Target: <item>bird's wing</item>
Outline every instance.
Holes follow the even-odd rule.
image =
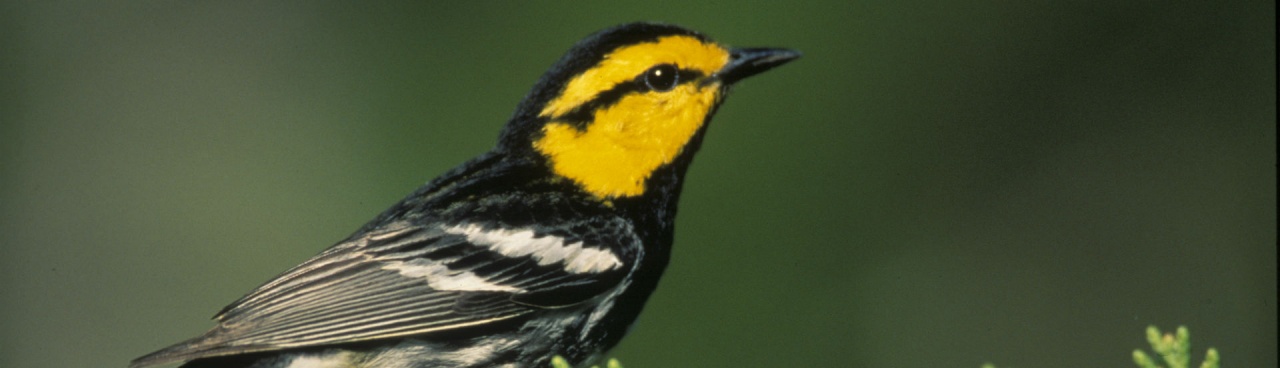
[[[134,360],[132,367],[136,367],[208,357],[291,348],[425,334],[517,318],[542,308],[577,304],[614,287],[630,269],[633,258],[615,248],[528,229],[501,229],[472,224],[439,224],[419,225],[397,224],[342,242],[270,281],[224,309],[215,318],[220,324],[204,335]]]

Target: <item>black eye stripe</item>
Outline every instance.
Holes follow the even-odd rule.
[[[677,79],[676,77],[677,83],[671,87],[673,88],[679,85],[686,84],[693,81],[700,79],[704,74],[700,72],[693,70],[681,69],[677,69],[676,71]],[[642,80],[641,83],[645,83]]]
[[[610,106],[617,102],[627,94],[646,90],[642,81],[634,80],[615,84],[613,87],[598,94],[592,99],[578,106],[569,112],[556,118],[556,120],[569,122],[580,130],[585,130],[587,124],[594,118],[593,114],[596,110]]]
[[[650,68],[633,79],[615,84],[612,88],[599,93],[592,99],[576,107],[571,111],[555,118],[557,121],[567,122],[580,129],[585,129],[586,125],[592,120],[594,111],[611,106],[621,100],[625,95],[635,92],[645,92],[653,90],[645,81],[646,77],[654,68]],[[671,87],[696,81],[705,75],[697,70],[683,69],[676,69],[676,83]]]

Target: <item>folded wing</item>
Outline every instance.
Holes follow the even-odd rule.
[[[336,245],[258,288],[214,316],[220,324],[206,334],[135,360],[132,367],[252,352],[419,335],[518,318],[544,308],[578,303],[615,286],[629,268],[624,266],[626,260],[608,248],[597,248],[529,230],[490,229],[474,225],[421,225],[395,224]]]

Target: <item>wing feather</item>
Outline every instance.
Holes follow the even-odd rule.
[[[135,360],[133,367],[202,358],[280,349],[426,334],[521,317],[541,308],[513,301],[515,296],[551,288],[560,283],[595,284],[586,289],[589,293],[607,288],[618,279],[621,271],[588,275],[572,273],[557,265],[540,265],[535,260],[507,257],[481,245],[473,244],[464,236],[443,231],[441,226],[397,224],[340,243],[280,275],[225,308],[215,316],[220,325],[204,335]],[[441,278],[455,278],[443,283]]]

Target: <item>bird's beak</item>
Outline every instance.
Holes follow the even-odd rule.
[[[777,48],[745,48],[730,50],[730,61],[712,76],[708,81],[718,81],[725,86],[731,85],[741,80],[768,70],[793,60],[801,56],[799,52],[794,50]]]

